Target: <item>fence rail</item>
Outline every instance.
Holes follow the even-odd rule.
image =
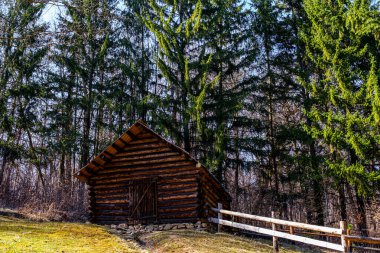
[[[268,235],[273,237],[273,247],[275,252],[278,252],[278,238],[282,238],[315,246],[343,252],[351,252],[353,242],[376,244],[380,245],[380,238],[365,237],[349,235],[349,231],[347,228],[347,224],[344,220],[340,222],[340,228],[326,227],[297,222],[283,220],[274,218],[274,214],[272,211],[272,218],[248,214],[222,209],[222,205],[218,202],[218,208],[209,208],[219,216],[217,218],[213,217],[209,218],[209,221],[218,225],[218,231],[220,232],[223,226],[231,227],[249,231],[261,234]],[[322,232],[321,236],[329,236],[340,237],[340,244],[325,241],[303,236],[297,235],[296,236],[294,230],[296,228],[313,231]],[[268,223],[272,225],[272,229],[260,227],[223,219],[223,214],[233,217],[238,217]],[[289,233],[276,230],[276,225],[289,226]],[[365,248],[367,249],[378,250],[374,248]],[[359,249],[364,247],[355,247]]]

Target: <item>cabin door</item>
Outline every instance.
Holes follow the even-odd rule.
[[[129,218],[131,223],[149,223],[157,221],[157,182],[156,178],[151,178],[147,179],[139,180],[134,180],[129,182]]]

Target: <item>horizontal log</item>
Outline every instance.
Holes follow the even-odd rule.
[[[183,187],[198,187],[198,183],[197,182],[192,180],[193,181],[185,182],[174,182],[170,184],[163,184],[158,183],[160,189],[163,190],[170,190],[174,188]]]
[[[182,188],[172,189],[169,191],[163,191],[159,190],[158,193],[158,197],[168,196],[173,195],[187,193],[197,193],[197,187],[192,187],[190,188]]]
[[[342,229],[313,225],[302,223],[296,222],[277,219],[273,218],[265,217],[254,215],[247,214],[225,210],[224,209],[220,210],[214,208],[210,208],[214,211],[233,216],[238,217],[250,219],[260,221],[277,224],[280,225],[290,226],[294,228],[299,228],[311,230],[328,233],[341,235],[342,233]]]
[[[187,183],[196,182],[196,178],[194,174],[192,173],[188,174],[180,173],[173,173],[169,175],[165,175],[164,177],[160,177],[157,183],[159,189],[162,185],[166,185],[176,183]],[[127,188],[129,180],[120,183],[102,184],[96,184],[91,188],[95,191],[111,190],[123,188]],[[146,175],[142,176],[138,176],[133,178],[134,180],[147,179],[151,178],[151,176],[149,175]]]
[[[219,196],[213,192],[208,189],[208,187],[203,184],[202,187],[202,195],[206,203],[207,203],[212,207],[216,207],[218,202],[222,202],[220,196]]]
[[[233,227],[254,232],[256,233],[268,235],[286,239],[294,241],[300,242],[311,245],[330,249],[339,251],[343,251],[344,249],[342,245],[327,242],[300,236],[277,231],[264,228],[257,227],[250,225],[234,222],[229,221],[216,218],[210,218],[210,221],[217,224]]]
[[[109,195],[116,194],[124,193],[126,192],[128,188],[125,186],[121,187],[117,187],[112,189],[107,189],[98,190],[96,189],[90,191],[95,194],[97,196]]]
[[[166,171],[159,171],[159,173],[153,174],[145,173],[147,172],[136,174],[138,173],[131,175],[125,175],[125,176],[112,179],[107,179],[97,180],[96,183],[95,188],[100,185],[104,185],[108,184],[119,183],[124,182],[124,183],[128,182],[132,179],[134,180],[145,179],[150,178],[156,176],[162,176],[167,178],[171,177],[174,178],[178,176],[187,175],[191,175],[195,176],[197,173],[197,171],[191,171],[186,170],[177,172],[179,171],[174,172]]]
[[[122,210],[97,210],[91,213],[96,216],[121,216],[128,217],[130,215],[128,211]]]
[[[216,178],[211,175],[211,174],[205,167],[201,166],[200,168],[201,182],[203,186],[203,184],[210,185],[211,183],[212,188],[218,189],[217,190],[219,195],[220,194],[223,196],[222,199],[227,199],[229,202],[231,198],[230,196],[216,179]]]
[[[217,193],[213,193],[215,192],[209,190],[208,187],[203,185],[202,188],[203,194],[204,196],[209,198],[213,200],[213,201],[217,203],[221,198]]]
[[[178,162],[174,164],[165,164],[146,166],[136,166],[129,168],[125,168],[122,170],[115,172],[109,172],[107,173],[105,172],[91,178],[95,181],[97,180],[106,178],[107,179],[116,178],[120,176],[121,175],[132,175],[146,173],[161,173],[164,171],[178,171],[182,169],[195,171],[199,172],[198,171],[191,163],[185,162]]]
[[[156,138],[152,136],[151,136],[147,138],[141,138],[139,135],[138,139],[135,139],[129,142],[129,145],[139,144],[146,143],[158,142],[160,140]]]
[[[121,153],[128,153],[130,151],[134,151],[143,150],[149,148],[155,148],[166,147],[167,145],[168,144],[158,141],[151,143],[146,143],[131,145],[129,145],[123,149],[123,151],[118,152]]]
[[[122,198],[127,199],[129,198],[129,194],[126,190],[124,193],[116,194],[112,193],[104,195],[96,195],[96,199],[113,199],[117,198],[115,199]]]
[[[194,204],[194,205],[198,204],[198,199],[193,197],[192,198],[184,199],[177,199],[166,201],[158,202],[158,206],[159,208],[175,206],[180,205],[189,205]]]
[[[113,158],[111,162],[109,163],[122,162],[127,162],[152,159],[163,158],[167,157],[180,156],[179,153],[170,151],[165,151],[167,152],[162,152],[151,154],[153,153],[148,153],[140,155],[129,156],[125,157],[121,156]]]
[[[216,202],[213,200],[207,197],[204,197],[205,204],[206,202],[209,206],[213,207],[217,206],[217,203],[219,202]]]
[[[169,208],[171,209],[165,208],[166,209],[158,208],[159,215],[160,214],[176,213],[183,212],[196,211],[198,206],[196,205],[193,205],[185,207]]]
[[[94,191],[111,190],[123,188],[127,187],[127,184],[124,182],[120,183],[110,184],[101,185],[94,183],[93,189]]]
[[[125,157],[130,157],[138,155],[151,154],[157,154],[165,152],[173,152],[169,147],[163,146],[165,147],[155,148],[150,148],[134,151],[125,152],[121,152],[115,155],[114,158]]]
[[[181,204],[174,204],[166,206],[160,206],[158,207],[162,210],[166,210],[182,208],[193,207],[191,208],[196,208],[200,205],[196,202],[195,203],[185,204],[179,203]]]
[[[156,164],[164,164],[172,162],[185,161],[187,161],[187,159],[181,156],[177,155],[173,156],[169,156],[158,158],[145,159],[141,159],[134,161],[116,161],[112,160],[111,162],[106,164],[104,167],[105,169],[109,168],[122,167],[128,166],[129,167],[139,165],[139,166],[143,165],[144,166]]]
[[[196,174],[179,175],[175,176],[174,175],[168,176],[160,177],[157,183],[159,186],[160,188],[162,185],[166,185],[176,183],[189,183],[196,182],[196,177],[198,174],[198,173]]]
[[[100,210],[127,210],[129,208],[129,204],[118,203],[116,204],[97,204],[89,208],[91,211]]]
[[[162,201],[182,199],[197,198],[197,194],[196,193],[194,194],[178,194],[166,196],[160,197],[158,197],[158,201],[160,202]]]
[[[169,188],[165,188],[160,185],[160,187],[158,187],[159,192],[163,193],[168,192],[170,192],[169,193],[174,191],[181,190],[194,189],[194,191],[198,191],[198,185],[197,185],[194,183],[190,184],[178,184],[174,185]]]
[[[213,199],[206,196],[203,196],[204,202],[208,204],[210,207],[214,207],[217,206],[218,202],[219,204],[220,202],[213,200]]]
[[[130,171],[134,169],[146,169],[144,170],[155,168],[167,168],[181,166],[190,166],[194,163],[184,160],[183,161],[169,162],[170,161],[153,164],[139,165],[134,165],[116,166],[110,167],[102,170],[97,173],[97,176],[96,176],[91,179],[101,176],[99,175],[108,174],[117,173]]]
[[[111,204],[122,203],[126,204],[130,202],[126,199],[96,199],[96,204]]]
[[[155,136],[150,133],[143,130],[143,131],[136,136],[138,139],[149,138],[155,137],[156,138]]]

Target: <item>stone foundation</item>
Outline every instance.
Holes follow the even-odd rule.
[[[107,225],[107,226],[110,230],[110,232],[132,238],[137,234],[148,233],[155,231],[164,231],[171,230],[188,229],[201,231],[204,230],[209,230],[209,224],[198,221],[199,222],[193,223],[184,223],[164,224],[160,224],[140,225],[142,224],[134,225],[123,224],[115,225]]]

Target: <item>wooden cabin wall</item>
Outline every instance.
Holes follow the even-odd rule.
[[[203,212],[202,212],[201,216],[203,220],[207,220],[208,217],[216,217],[217,215],[215,212],[211,211],[209,207],[217,208],[218,203],[222,203],[224,209],[230,210],[230,202],[231,204],[230,198],[224,191],[216,180],[208,173],[201,171],[200,173],[201,177],[200,186],[202,204],[202,208]]]
[[[171,148],[165,143],[160,140],[149,133],[141,133],[122,150],[121,150],[109,161],[89,180],[90,208],[91,221],[100,224],[113,224],[126,223],[130,214],[128,208],[129,204],[128,183],[130,180],[134,180],[150,178],[157,178],[158,214],[159,223],[190,222],[194,222],[198,220],[199,214],[199,200],[198,195],[199,179],[199,168],[197,168],[195,163]]]

